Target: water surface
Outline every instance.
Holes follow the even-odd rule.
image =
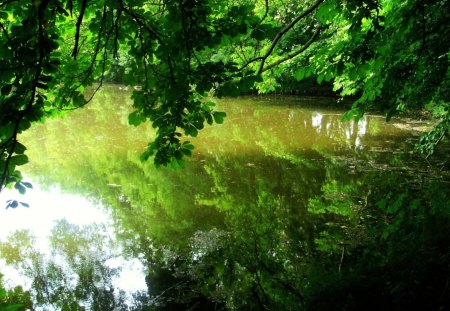
[[[448,169],[441,155],[432,161],[443,163],[440,167],[411,152],[421,130],[431,124],[425,122],[413,123],[398,118],[387,124],[382,116],[368,115],[357,122],[341,122],[342,111],[332,98],[248,97],[219,100],[218,108],[227,112],[226,123],[204,128],[197,138],[191,140],[197,148],[181,170],[155,169],[151,163],[140,163],[139,156],[155,133],[150,126],[131,127],[127,125],[127,115],[131,110],[129,92],[110,85],[99,93],[92,104],[61,119],[53,119],[36,126],[19,139],[27,146],[30,163],[22,170],[35,187],[19,199],[30,204],[29,210],[22,207],[0,211],[1,269],[8,285],[21,285],[31,290],[35,305],[50,309],[79,308],[110,310],[133,308],[138,311],[147,308],[183,310],[250,309],[290,310],[305,303],[304,295],[315,288],[313,276],[331,267],[336,274],[353,267],[345,258],[378,238],[378,223],[390,223],[389,217],[380,211],[380,200],[388,196],[393,200],[403,193],[418,193],[432,184],[448,194]],[[0,195],[2,202],[18,194],[6,191]]]

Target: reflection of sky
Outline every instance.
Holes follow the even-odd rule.
[[[27,191],[26,195],[20,195],[17,191],[6,189],[0,193],[0,237],[2,239],[15,230],[28,229],[34,233],[39,238],[45,238],[50,234],[50,230],[53,225],[54,221],[65,218],[69,223],[81,226],[96,223],[108,223],[109,217],[97,207],[93,206],[88,200],[79,196],[61,193],[59,189],[52,188],[47,191],[36,189],[31,189]],[[11,199],[25,202],[30,204],[30,208],[21,207],[5,209],[6,201]]]
[[[352,120],[348,122],[349,126],[348,127],[345,131],[346,137],[348,141],[351,137],[353,133],[354,129],[354,121]]]
[[[361,141],[361,137],[363,137],[367,132],[367,125],[368,121],[367,120],[367,116],[364,116],[363,118],[358,121],[358,127],[357,136],[354,143],[356,149],[363,149],[364,147],[364,146]]]
[[[368,121],[367,120],[367,116],[364,116],[363,118],[358,121],[358,136],[364,136],[366,134],[367,130],[367,125]]]
[[[27,229],[36,237],[37,241],[35,248],[41,252],[50,256],[48,236],[50,236],[52,227],[57,220],[65,219],[71,224],[82,226],[95,224],[104,225],[111,230],[107,233],[111,236],[114,236],[112,221],[110,217],[101,206],[95,206],[85,198],[76,195],[63,193],[58,188],[54,187],[44,191],[40,189],[33,183],[34,189],[28,189],[26,195],[21,195],[15,190],[4,189],[0,194],[0,241],[6,241],[7,236],[18,230]],[[115,280],[114,285],[126,291],[146,290],[146,286],[144,277],[142,264],[136,260],[128,261],[120,256],[118,256],[107,263],[111,267],[121,267],[122,271],[120,277]],[[9,267],[2,267],[1,271],[12,284],[21,284],[28,288],[27,282]],[[6,201],[11,199],[28,203],[31,207],[27,208],[19,205],[16,209],[11,208],[6,209]],[[1,265],[5,264],[0,261]]]
[[[315,112],[313,113],[312,114],[312,126],[316,128],[318,133],[319,131],[320,133],[322,125],[322,121],[323,115],[321,113]]]
[[[364,148],[362,141],[362,137],[366,135],[368,128],[367,130],[368,119],[366,115],[357,122],[357,123],[352,120],[343,124],[339,123],[339,129],[342,129],[341,125],[343,125],[345,136],[348,141],[356,148],[360,149]],[[312,126],[316,129],[317,133],[321,134],[323,127],[323,122],[325,125],[326,135],[333,139],[334,133],[332,132],[332,128],[331,119],[323,119],[324,115],[318,112],[313,112],[311,115],[311,122]],[[352,142],[351,140],[354,135],[356,131],[356,136]],[[306,126],[306,120],[305,123]]]

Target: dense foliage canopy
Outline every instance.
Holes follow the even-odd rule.
[[[18,134],[28,129],[32,123],[86,105],[107,76],[114,75],[116,68],[123,68],[123,83],[136,87],[132,96],[135,110],[129,115],[129,124],[136,125],[149,120],[157,130],[156,136],[141,157],[145,160],[152,156],[156,165],[180,166],[183,156],[189,156],[193,147],[185,137],[195,137],[206,123],[222,123],[226,113],[213,110],[212,96],[237,95],[256,88],[259,92],[269,92],[283,86],[283,82],[314,78],[317,82],[332,81],[336,93],[356,99],[348,117],[358,117],[369,109],[380,109],[391,115],[397,111],[421,109],[432,103],[442,120],[431,133],[423,138],[424,150],[430,154],[434,145],[447,135],[449,126],[450,74],[449,70],[450,2],[446,0],[362,0],[319,0],[313,1],[263,0],[163,0],[155,1],[133,0],[26,0],[1,0],[0,5],[0,190],[9,183],[22,192],[32,185],[25,183],[16,167],[26,163],[25,146],[18,141]]]

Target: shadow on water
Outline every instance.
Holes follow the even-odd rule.
[[[102,205],[114,224],[113,228],[103,224],[79,226],[60,220],[54,224],[46,251],[35,250],[32,232],[21,231],[1,239],[1,254],[6,263],[31,280],[30,292],[33,305],[59,309],[136,310],[376,310],[403,309],[413,306],[428,310],[448,307],[450,248],[448,236],[450,214],[448,170],[429,165],[410,152],[418,135],[385,123],[378,117],[368,117],[357,123],[341,123],[336,111],[309,109],[289,103],[277,106],[261,103],[251,105],[250,98],[220,101],[219,105],[228,113],[228,122],[221,126],[207,128],[192,142],[197,146],[193,157],[181,170],[155,169],[151,164],[139,162],[139,155],[151,136],[151,128],[126,128],[127,103],[117,101],[126,94],[109,89],[100,94],[93,106],[63,120],[52,120],[22,138],[29,147],[30,164],[26,172],[40,187],[58,186],[62,191],[79,195]],[[120,272],[117,262],[126,265],[126,260],[139,262],[142,267],[140,279],[145,281],[144,289],[126,289],[117,285]]]

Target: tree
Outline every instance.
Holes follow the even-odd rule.
[[[430,103],[440,104],[442,121],[424,141],[427,153],[448,134],[449,123],[449,41],[449,1],[415,0],[380,0],[252,1],[169,0],[156,2],[138,0],[100,1],[78,0],[2,0],[0,4],[0,156],[0,190],[10,183],[23,193],[30,185],[21,181],[22,177],[16,167],[27,163],[26,147],[18,141],[18,135],[29,128],[33,122],[42,121],[51,116],[86,105],[102,85],[105,75],[119,55],[129,55],[124,82],[137,88],[132,95],[135,111],[129,115],[129,124],[136,125],[149,120],[157,130],[157,135],[142,155],[143,161],[153,156],[156,165],[180,166],[184,156],[190,156],[194,146],[186,139],[196,136],[206,123],[222,123],[226,113],[214,110],[210,95],[238,95],[256,86],[261,91],[271,91],[279,76],[288,76],[300,79],[313,75],[320,82],[333,80],[335,89],[343,95],[358,96],[348,117],[359,117],[368,109],[375,107],[387,111],[389,117],[396,111],[408,108],[419,109]],[[91,86],[96,82],[95,87],[85,91],[85,87]],[[13,208],[18,202],[11,202]]]

